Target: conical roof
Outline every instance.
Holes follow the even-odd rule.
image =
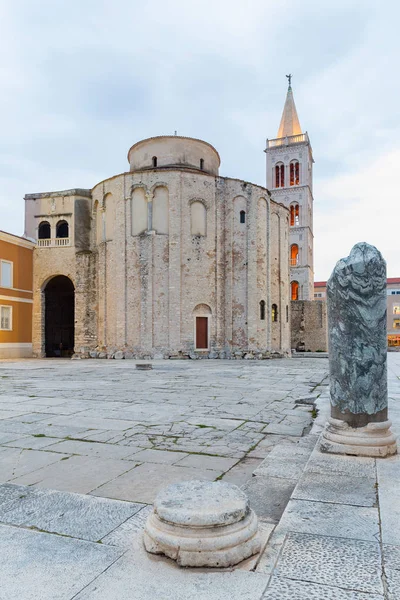
[[[294,100],[292,89],[290,85],[289,86],[287,93],[286,99],[280,124],[277,136],[277,138],[283,138],[283,137],[301,134],[302,132]]]

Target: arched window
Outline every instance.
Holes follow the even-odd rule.
[[[263,300],[261,300],[259,304],[260,304],[260,320],[265,320],[265,301]]]
[[[299,249],[297,244],[293,244],[290,249],[290,262],[291,266],[297,266],[299,262]]]
[[[190,208],[191,212],[191,235],[196,236],[206,236],[207,230],[207,210],[204,204],[200,201],[196,201],[191,204]]]
[[[290,186],[297,185],[299,185],[300,181],[299,170],[299,162],[297,161],[292,161],[290,164]]]
[[[298,226],[299,224],[299,206],[298,204],[294,204],[290,206],[290,226]]]
[[[299,298],[299,285],[297,281],[292,281],[291,284],[291,300],[293,301],[297,301]]]
[[[157,167],[157,158],[158,157],[154,156],[152,158],[152,165],[153,167]]]
[[[284,173],[284,166],[283,164],[279,164],[275,166],[275,188],[284,187],[285,183],[284,178],[285,180]]]
[[[276,304],[272,304],[271,311],[271,317],[273,322],[277,322],[278,320],[278,308]]]
[[[204,160],[202,157],[200,160],[200,169],[203,170],[204,168]]]
[[[163,186],[157,186],[154,191],[153,202],[152,227],[158,234],[168,234],[169,230],[169,195],[167,187]]]
[[[68,238],[69,236],[69,228],[68,223],[64,220],[57,222],[56,229],[56,238]]]
[[[244,210],[243,210],[241,211],[240,212],[240,223],[245,223],[245,220],[246,214]]]
[[[50,239],[51,237],[51,228],[49,222],[45,221],[44,221],[39,224],[38,231],[38,239]]]

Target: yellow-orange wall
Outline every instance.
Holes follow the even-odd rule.
[[[1,348],[1,344],[30,344],[32,340],[32,323],[33,251],[34,244],[12,235],[0,231],[0,260],[5,260],[13,263],[13,273],[12,288],[0,287],[0,305],[12,306],[12,331],[0,330],[0,356],[7,357],[8,347]],[[16,355],[16,348],[11,348],[10,357]]]

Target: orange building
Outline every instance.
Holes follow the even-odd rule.
[[[34,243],[24,238],[0,231],[0,358],[7,358],[28,357],[32,356],[32,317],[33,295],[33,253]]]

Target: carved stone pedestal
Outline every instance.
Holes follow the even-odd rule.
[[[350,426],[345,422],[334,418],[330,418],[322,435],[319,446],[321,451],[340,454],[370,457],[386,457],[397,453],[396,436],[390,431],[391,423],[389,420],[382,422],[370,423],[363,427],[354,428]]]
[[[154,503],[154,510],[147,520],[144,532],[144,544],[147,551],[156,554],[163,554],[177,561],[180,566],[205,567],[228,567],[236,564],[260,551],[260,542],[258,534],[258,521],[256,515],[250,508],[246,495],[236,486],[221,482],[188,481],[169,486],[160,492]]]

